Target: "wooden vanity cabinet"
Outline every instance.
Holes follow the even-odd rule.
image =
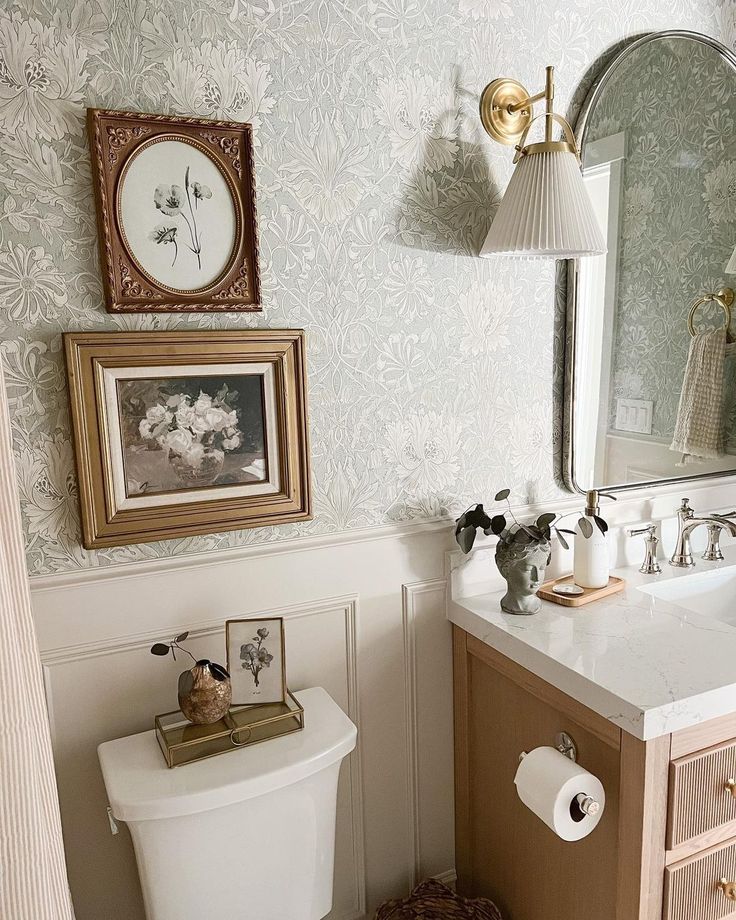
[[[455,626],[454,641],[456,860],[459,891],[464,895],[489,897],[497,903],[506,920],[720,920],[736,917],[736,887],[719,886],[720,879],[736,883],[736,800],[727,787],[729,779],[736,780],[736,714],[646,742],[640,740]],[[600,823],[588,837],[572,843],[562,841],[519,801],[513,782],[521,751],[552,744],[561,730],[571,735],[577,746],[579,763],[600,778],[606,790],[606,808]]]

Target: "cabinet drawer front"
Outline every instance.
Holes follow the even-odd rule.
[[[732,839],[727,843],[669,867],[665,871],[665,891],[663,920],[720,920],[736,916],[736,902],[730,901],[718,887],[718,882],[722,878],[732,881],[736,880],[736,841]]]
[[[736,820],[736,800],[726,788],[726,782],[730,779],[736,779],[736,742],[732,740],[725,744],[674,761],[670,767],[670,785],[667,845],[669,850],[682,843],[716,828]]]

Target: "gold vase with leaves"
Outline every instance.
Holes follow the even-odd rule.
[[[176,651],[186,653],[194,662],[194,666],[180,673],[178,687],[178,697],[180,709],[186,718],[195,725],[207,725],[217,722],[227,714],[232,700],[232,692],[230,675],[224,667],[207,659],[196,660],[188,650],[179,644],[188,638],[188,630],[166,643],[155,643],[150,650],[155,656],[171,656],[176,661]]]

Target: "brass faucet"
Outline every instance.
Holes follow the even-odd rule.
[[[723,529],[727,529],[732,536],[736,537],[736,524],[725,516],[716,514],[699,516],[695,516],[693,509],[689,506],[689,499],[683,498],[677,513],[678,523],[678,536],[674,552],[670,560],[670,565],[677,567],[689,567],[694,565],[690,541],[690,536],[695,529],[702,525],[707,525],[709,532],[709,544],[703,559],[722,559],[717,537]]]

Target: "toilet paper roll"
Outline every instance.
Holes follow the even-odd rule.
[[[605,791],[599,779],[552,747],[539,747],[526,754],[518,767],[514,781],[521,801],[564,841],[580,840],[592,832],[602,817],[605,804]],[[579,794],[590,797],[601,806],[594,816],[581,811],[576,799]]]

